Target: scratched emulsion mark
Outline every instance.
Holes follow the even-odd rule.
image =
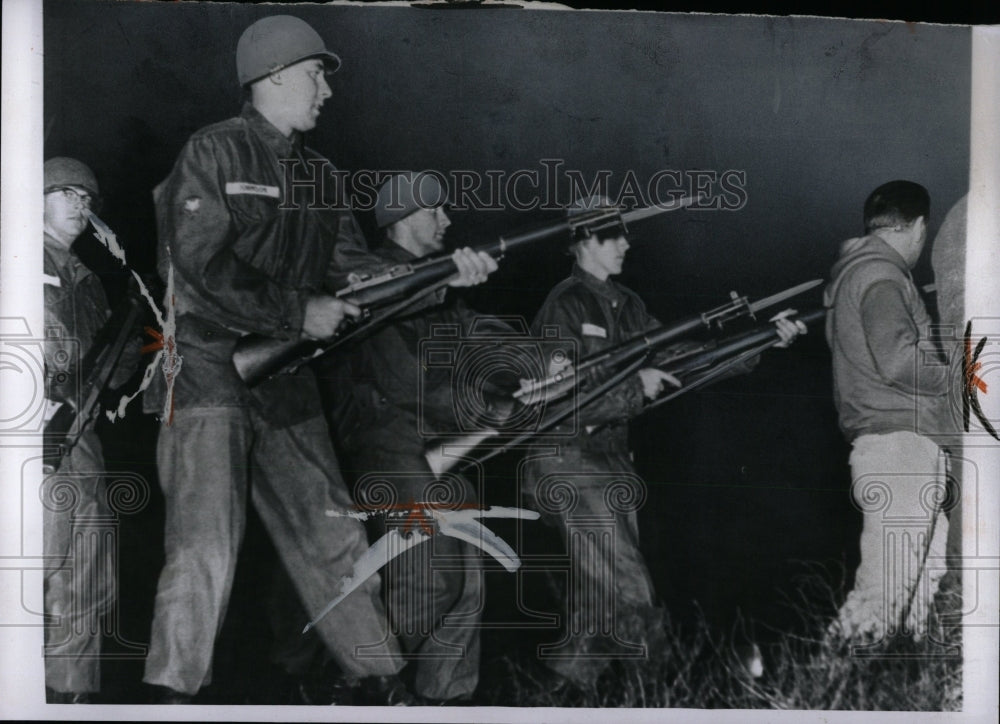
[[[133,277],[141,294],[154,314],[159,330],[146,326],[145,331],[155,340],[140,350],[141,354],[157,352],[146,368],[140,385],[134,393],[123,395],[116,408],[106,410],[105,414],[111,422],[124,417],[128,404],[148,388],[155,376],[157,367],[161,365],[167,384],[167,401],[164,408],[164,416],[169,422],[172,417],[172,394],[173,382],[181,364],[181,357],[176,353],[173,278],[172,265],[168,272],[166,296],[168,302],[166,316],[162,314],[152,295],[140,276],[128,265],[124,250],[118,242],[115,234],[100,218],[88,210],[89,219],[95,230],[95,237]]]
[[[983,368],[979,358],[987,341],[987,337],[981,338],[973,351],[972,342],[972,321],[968,320],[964,340],[963,373],[964,378],[963,393],[963,424],[965,433],[970,431],[970,412],[975,414],[976,418],[986,431],[994,438],[1000,440],[997,432],[988,419],[982,409],[978,396],[979,392],[986,394],[988,389],[986,382],[976,374]]]
[[[411,502],[406,504],[383,506],[352,511],[326,510],[327,517],[348,517],[363,521],[379,514],[403,519],[403,527],[392,527],[355,561],[351,574],[341,578],[340,592],[321,612],[304,627],[303,634],[310,630],[352,592],[393,559],[420,544],[430,540],[435,533],[456,538],[479,548],[492,556],[509,572],[514,573],[520,566],[520,560],[514,550],[501,538],[478,522],[477,518],[511,518],[525,520],[539,519],[539,512],[510,507],[477,508],[472,504],[460,505],[423,502]]]

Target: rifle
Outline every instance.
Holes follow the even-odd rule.
[[[417,299],[446,285],[458,269],[449,255],[433,255],[410,263],[397,265],[383,272],[364,276],[358,281],[336,292],[337,298],[362,308],[362,317],[353,330],[326,340],[305,339],[281,340],[255,334],[246,335],[238,341],[233,356],[233,363],[241,379],[251,387],[276,374],[294,369],[311,359],[333,349],[408,307]],[[561,236],[568,240],[580,233],[588,235],[616,227],[627,233],[627,224],[691,205],[697,198],[685,198],[670,206],[653,206],[625,212],[614,206],[602,207],[572,215],[558,221],[542,224],[478,247],[474,251],[482,251],[499,260],[509,252],[549,238]]]
[[[522,404],[534,404],[559,397],[577,383],[582,372],[601,366],[605,369],[627,364],[578,398],[567,402],[550,414],[532,430],[523,432],[475,460],[480,464],[554,427],[573,413],[601,396],[641,369],[650,365],[649,358],[657,348],[697,329],[702,323],[710,327],[746,314],[753,317],[755,312],[816,287],[823,280],[812,280],[753,303],[734,294],[731,303],[672,325],[667,325],[581,360],[575,370],[566,370],[543,380],[526,382],[514,395]],[[661,368],[672,373],[691,372],[712,365],[729,356],[766,342],[769,347],[781,340],[772,324],[720,342],[712,341],[698,347],[680,352],[661,364]],[[425,450],[425,458],[434,473],[440,475],[459,462],[457,458],[487,438],[495,435],[495,431],[486,431],[471,445],[472,437],[441,441]],[[824,312],[820,310],[800,317],[805,323],[820,318]],[[694,388],[692,381],[670,395],[669,399]],[[642,411],[662,403],[657,401]],[[472,463],[467,461],[462,469]]]
[[[44,427],[43,436],[44,447],[43,470],[48,475],[58,469],[63,457],[73,448],[97,410],[99,401],[112,377],[127,342],[134,332],[135,326],[143,310],[143,301],[134,285],[130,285],[125,300],[117,306],[95,337],[93,345],[81,361],[81,374],[83,381],[80,391],[80,406],[77,410],[70,402],[63,403]]]
[[[600,351],[543,379],[525,381],[513,396],[524,404],[534,404],[560,397],[573,387],[587,372],[603,367],[610,368],[644,355],[659,347],[696,331],[701,328],[721,330],[725,324],[744,316],[755,319],[756,312],[808,291],[823,283],[823,280],[811,280],[752,303],[745,297],[740,297],[734,290],[730,293],[731,301],[714,309],[690,317],[670,325],[665,325],[637,336],[612,348]]]
[[[660,364],[657,368],[683,378],[682,386],[644,406],[635,416],[642,415],[684,394],[704,387],[722,378],[735,367],[746,362],[779,343],[781,339],[775,327],[769,324],[723,340],[713,340],[693,349],[686,350]],[[825,318],[826,309],[814,309],[802,314],[790,315],[786,318],[801,321],[808,326]],[[606,423],[591,430],[591,435],[605,427]]]
[[[643,414],[683,394],[705,386],[720,377],[732,367],[759,354],[781,342],[775,325],[769,324],[732,337],[712,341],[686,352],[659,365],[660,369],[683,378],[682,387],[647,404],[638,414]],[[817,308],[787,318],[800,321],[808,326],[825,318],[826,312],[825,308]]]
[[[579,399],[566,402],[537,426],[533,429],[522,433],[482,456],[464,462],[459,470],[465,470],[474,462],[480,464],[550,429],[571,415],[576,411],[615,387],[647,364],[647,354],[618,371]],[[438,476],[449,470],[458,462],[458,457],[465,454],[487,438],[499,433],[489,430],[483,432],[478,440],[473,436],[466,436],[457,440],[444,440],[425,449],[424,457],[433,473]]]

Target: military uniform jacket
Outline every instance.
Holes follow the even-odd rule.
[[[287,139],[248,103],[239,116],[204,128],[189,138],[169,176],[154,190],[159,239],[157,268],[164,279],[172,266],[175,289],[173,300],[177,316],[177,345],[182,361],[174,387],[174,407],[241,405],[252,399],[231,363],[233,347],[242,333],[257,333],[281,339],[295,339],[301,335],[306,302],[314,293],[332,293],[345,285],[349,271],[381,269],[377,258],[370,255],[356,219],[343,201],[334,198],[333,165],[302,145],[298,133]],[[282,417],[302,418],[320,413],[310,372],[304,370],[296,375],[284,375],[260,385],[253,393],[272,420]],[[147,402],[147,410],[162,404],[162,383]]]
[[[44,347],[46,374],[46,399],[60,403],[70,401],[76,404],[80,371],[79,363],[90,349],[97,334],[110,315],[108,303],[103,286],[98,276],[89,270],[70,249],[66,249],[46,234],[44,241],[44,289],[46,340]]]
[[[571,275],[553,288],[533,322],[533,334],[541,335],[544,327],[557,326],[560,337],[567,341],[562,352],[573,362],[622,343],[643,332],[658,326],[659,322],[648,313],[643,302],[634,292],[611,280],[601,281],[575,264]],[[562,423],[554,430],[555,434],[570,435],[569,444],[585,450],[627,452],[627,419],[637,413],[644,404],[641,380],[636,373],[605,394],[579,410],[574,421]],[[596,375],[581,381],[581,392],[598,383],[604,378]],[[587,433],[587,427],[605,426],[592,435]]]
[[[456,432],[456,412],[452,377],[455,368],[425,364],[425,345],[435,339],[435,331],[447,327],[458,330],[456,334],[447,338],[459,346],[466,339],[479,316],[458,298],[443,305],[446,290],[441,290],[435,298],[417,303],[409,314],[405,313],[364,340],[337,353],[332,369],[331,383],[326,386],[332,397],[332,416],[339,444],[349,453],[370,445],[391,453],[421,455],[430,439]],[[410,263],[417,257],[388,240],[378,254],[391,265]]]

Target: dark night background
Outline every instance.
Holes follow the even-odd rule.
[[[529,12],[512,9],[405,9],[300,6],[293,12],[312,24],[344,61],[310,142],[342,169],[540,169],[540,159],[557,158],[589,179],[600,169],[612,170],[612,192],[629,169],[642,181],[661,169],[745,170],[747,205],[739,211],[683,211],[642,223],[621,280],[638,292],[665,322],[722,304],[732,288],[753,298],[828,274],[840,240],[860,234],[862,200],[876,186],[895,177],[916,180],[932,193],[931,238],[951,204],[966,191],[969,152],[970,36],[968,28],[807,18],[736,18],[628,13]],[[725,629],[737,610],[779,629],[792,620],[782,601],[810,562],[824,566],[831,586],[856,563],[859,520],[848,501],[847,446],[839,435],[830,392],[829,356],[819,327],[788,350],[769,352],[754,373],[681,398],[638,420],[632,428],[638,467],[649,489],[639,525],[658,592],[672,614],[685,621],[698,605],[713,624]],[[55,0],[45,3],[45,156],[71,155],[87,162],[98,175],[106,202],[101,215],[125,244],[133,267],[150,272],[156,247],[150,189],[166,175],[185,138],[203,125],[235,115],[241,103],[232,56],[240,33],[253,19],[285,9],[248,5],[66,2]],[[109,470],[137,470],[149,479],[155,493],[147,510],[123,522],[119,607],[127,639],[146,642],[161,551],[162,508],[153,466],[156,424],[134,405],[124,423],[103,426]],[[259,527],[251,524],[222,642],[217,649],[215,697],[253,700],[254,673],[266,667],[267,625],[256,602],[274,555]],[[504,260],[501,271],[468,297],[483,312],[532,316],[548,290],[568,272],[568,260],[556,250],[535,249]],[[454,212],[450,238],[472,245],[548,217],[540,211]],[[517,621],[513,578],[499,570],[488,578],[487,622]],[[141,662],[125,660],[107,666],[106,691],[120,701],[140,701]],[[515,505],[512,457],[488,467],[486,503]],[[501,630],[486,632],[485,658],[555,633],[526,633],[523,642]],[[986,6],[954,4],[955,16],[870,10],[870,14],[958,23],[963,7],[978,21]],[[84,240],[80,251],[101,272],[114,298],[123,280],[97,249]],[[537,528],[526,546],[540,551],[560,543]],[[932,281],[926,257],[914,273],[919,284]],[[490,525],[509,541],[516,536],[501,523]],[[757,11],[786,13],[791,9],[764,6]]]

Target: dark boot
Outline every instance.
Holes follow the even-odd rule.
[[[409,691],[397,675],[388,676],[373,676],[362,679],[360,689],[362,702],[369,705],[390,706],[411,706],[420,705],[417,697]]]
[[[177,691],[169,687],[156,685],[150,685],[150,703],[164,705],[184,705],[193,703],[194,695],[192,695]]]
[[[338,672],[333,673],[329,671],[329,667],[325,667],[320,672],[312,673],[298,677],[292,677],[290,703],[302,705],[327,706],[331,705],[350,706],[355,704],[356,692],[360,684],[357,679],[352,679]]]

